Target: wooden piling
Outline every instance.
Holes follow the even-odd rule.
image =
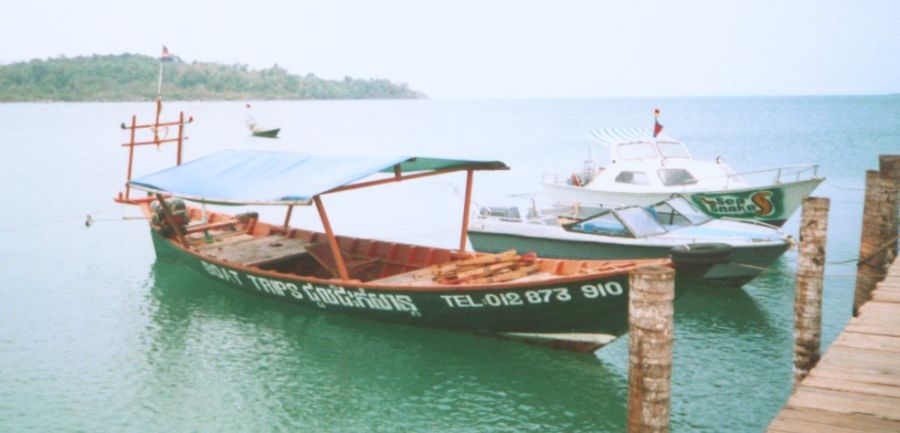
[[[630,275],[629,316],[629,360],[628,433],[669,433],[673,331],[674,269],[654,265],[635,269]]]
[[[871,294],[877,283],[884,279],[889,258],[890,243],[893,239],[897,231],[897,214],[898,198],[894,179],[877,171],[871,170],[866,172],[866,187],[861,240],[853,307],[853,316],[857,317],[860,306],[870,298]]]
[[[900,194],[900,155],[879,155],[879,168],[882,175],[893,179],[894,195]],[[889,213],[890,220],[888,221],[889,229],[889,240],[891,244],[888,248],[891,253],[892,257],[897,257],[898,249],[898,242],[897,238],[898,232],[898,223],[900,223],[900,216],[898,216],[898,207],[895,205]]]
[[[800,229],[800,238],[795,293],[794,350],[793,354],[794,368],[794,388],[800,383],[817,363],[820,357],[821,337],[821,313],[827,229],[827,221],[830,201],[828,198],[810,197],[803,201]]]

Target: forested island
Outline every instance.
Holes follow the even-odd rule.
[[[369,99],[422,98],[426,96],[402,84],[397,84],[385,79],[355,79],[347,76],[342,80],[325,80],[312,74],[296,75],[276,65],[267,69],[254,70],[243,64],[230,65],[204,62],[186,62],[176,57],[164,63],[163,98],[169,100],[234,100],[253,99],[286,100],[309,99]],[[43,101],[142,101],[156,99],[159,58],[138,54],[82,56],[70,58],[62,57],[0,65],[0,102]]]

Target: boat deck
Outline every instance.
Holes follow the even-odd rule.
[[[885,280],[879,283],[870,300],[861,307],[858,317],[852,318],[844,330],[829,348],[817,365],[795,390],[782,411],[769,426],[767,431],[773,433],[801,433],[900,432],[900,260],[895,260]]]
[[[371,281],[373,283],[393,285],[424,286],[434,285],[434,270],[429,267],[387,277]],[[559,276],[546,272],[540,272],[520,277],[514,280],[515,283],[522,283],[556,278]]]
[[[307,254],[307,247],[310,243],[300,239],[287,238],[280,235],[273,235],[262,237],[255,237],[244,234],[240,234],[216,242],[198,247],[197,251],[205,255],[224,261],[243,264],[249,266],[257,266],[298,257]]]

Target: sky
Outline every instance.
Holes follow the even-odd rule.
[[[376,1],[166,0],[143,2],[88,0],[51,2],[34,0],[4,2],[0,19],[0,64],[39,58],[132,52],[158,56],[162,45],[185,60],[246,64],[253,68],[266,68],[276,64],[298,74],[312,73],[325,78],[383,78],[405,83],[433,98],[520,98],[879,94],[900,92],[900,1],[768,0],[603,1],[473,0],[443,1],[389,0]]]

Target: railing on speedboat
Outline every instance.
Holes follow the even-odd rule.
[[[725,178],[725,189],[729,187],[732,180],[743,182],[743,178],[752,175],[760,175],[768,173],[774,173],[773,184],[779,184],[785,181],[800,181],[817,177],[819,164],[801,164],[761,170],[750,171],[725,175],[708,177],[698,179],[698,181],[703,181]],[[812,172],[807,177],[803,177],[804,174]]]
[[[725,179],[725,188],[730,187],[731,180],[743,182],[743,177],[761,175],[767,173],[775,173],[771,183],[779,184],[785,181],[800,181],[804,179],[810,179],[818,176],[818,164],[800,164],[768,169],[742,172],[701,178],[696,180],[703,181],[721,179]],[[587,183],[591,179],[582,179],[579,173],[573,173],[572,175],[564,176],[557,173],[542,173],[542,183],[561,184],[565,184],[582,186],[573,182],[576,178],[580,183]],[[805,178],[804,174],[810,174]]]

